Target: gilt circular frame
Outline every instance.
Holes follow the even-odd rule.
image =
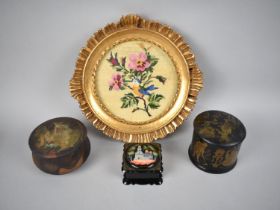
[[[194,56],[188,44],[183,40],[182,36],[175,32],[169,27],[153,21],[146,20],[136,15],[128,15],[121,18],[119,22],[110,24],[97,32],[88,40],[86,47],[81,50],[73,77],[70,82],[70,91],[72,95],[80,104],[81,109],[92,124],[108,136],[126,142],[146,143],[164,137],[168,134],[174,132],[177,127],[182,124],[184,120],[189,114],[195,104],[198,93],[203,86],[202,75],[195,61]]]

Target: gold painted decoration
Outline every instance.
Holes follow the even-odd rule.
[[[177,127],[182,124],[193,108],[195,104],[198,93],[202,87],[202,75],[195,61],[194,56],[189,46],[180,35],[167,26],[154,21],[146,20],[136,15],[128,15],[121,18],[119,22],[110,24],[97,32],[88,40],[86,47],[81,50],[73,77],[70,82],[70,91],[72,95],[79,103],[82,110],[90,122],[109,137],[127,142],[146,143],[164,137],[168,134],[174,132]]]
[[[188,151],[190,159],[193,163],[197,167],[202,170],[211,173],[224,173],[229,171],[234,168],[237,162],[237,158],[240,147],[242,142],[245,138],[246,134],[246,130],[244,126],[241,121],[232,115],[221,111],[211,110],[200,113],[195,119],[194,122],[194,129],[192,142],[190,146]]]

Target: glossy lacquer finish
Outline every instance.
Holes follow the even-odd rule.
[[[43,123],[33,130],[30,136],[29,141],[29,145],[32,151],[33,160],[37,167],[43,171],[47,173],[54,174],[65,174],[70,172],[80,167],[86,160],[89,154],[90,150],[90,144],[86,134],[86,129],[84,125],[79,121],[75,119],[66,117],[62,117],[49,120]]]
[[[123,179],[123,184],[162,184],[162,173],[163,169],[162,164],[161,145],[157,143],[142,143],[144,144],[136,143],[124,143],[123,155],[122,170],[124,174]]]
[[[192,142],[189,148],[189,155],[191,160],[198,168],[207,172],[214,173],[222,173],[227,172],[233,169],[237,161],[237,157],[241,144],[244,139],[246,135],[246,131],[244,126],[239,119],[230,114],[224,112],[218,111],[207,111],[200,114],[195,118],[194,123],[194,129]]]

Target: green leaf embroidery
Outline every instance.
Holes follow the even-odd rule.
[[[142,73],[141,76],[141,80],[144,81],[151,76],[151,72],[147,71],[146,71]]]
[[[122,103],[121,108],[127,108],[132,107],[132,112],[141,111],[147,112],[148,116],[152,116],[149,109],[158,109],[160,106],[160,102],[164,97],[164,95],[152,93],[160,87],[156,87],[154,83],[155,79],[159,81],[160,83],[165,84],[166,78],[160,75],[153,76],[154,69],[159,60],[159,59],[152,55],[148,51],[148,49],[144,48],[144,52],[147,56],[147,60],[141,62],[149,62],[149,67],[144,69],[140,71],[134,67],[135,68],[131,68],[128,62],[132,62],[129,60],[127,63],[127,57],[118,58],[118,54],[111,52],[110,56],[107,60],[111,65],[118,73],[113,75],[111,80],[109,84],[114,84],[109,87],[109,90],[113,90],[113,86],[115,90],[127,90],[132,92],[127,93],[122,97],[120,99]],[[146,93],[141,93],[146,90]]]
[[[125,94],[125,96],[121,98],[121,100],[123,103],[121,107],[122,108],[126,108],[131,107],[137,105],[138,105],[139,101],[132,93],[127,93],[129,94]]]
[[[159,94],[154,94],[154,93],[150,95],[148,99],[148,103],[149,101],[148,106],[152,109],[156,109],[160,107],[159,103],[164,97],[163,95]]]
[[[166,79],[165,77],[159,75],[158,74],[155,78],[160,82],[163,84],[165,83]]]
[[[116,71],[122,71],[124,69],[121,67],[116,67]]]
[[[154,67],[158,62],[158,60],[153,60],[151,63],[151,67]]]

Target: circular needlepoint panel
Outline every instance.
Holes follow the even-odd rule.
[[[127,142],[144,143],[165,137],[169,133],[173,133],[188,115],[193,108],[199,91],[202,87],[202,75],[196,63],[189,45],[183,40],[182,36],[175,32],[169,27],[156,22],[147,20],[135,15],[129,15],[121,18],[119,22],[110,24],[97,32],[88,41],[86,47],[82,49],[76,64],[76,70],[70,82],[70,90],[73,97],[79,101],[82,110],[95,127],[110,137]]]
[[[178,87],[178,77],[174,63],[168,54],[160,47],[152,43],[145,41],[126,41],[115,46],[105,54],[98,66],[95,79],[96,85],[96,94],[100,97],[100,101],[108,111],[114,116],[129,123],[143,123],[154,120],[165,114],[175,101]]]

